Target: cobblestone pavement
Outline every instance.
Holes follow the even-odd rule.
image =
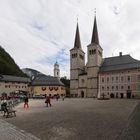
[[[17,117],[9,118],[4,118],[1,116],[2,119],[16,126],[21,129],[34,135],[42,140],[123,140],[127,140],[127,138],[131,138],[130,131],[125,131],[131,128],[132,124],[132,120],[134,120],[134,116],[136,116],[136,109],[140,100],[115,99],[109,100],[84,99],[66,99],[65,101],[59,100],[60,101],[53,100],[52,103],[53,106],[47,108],[45,105],[44,100],[30,100],[30,109],[24,109],[22,103],[16,107],[17,113]],[[133,131],[136,136],[136,140],[140,140],[139,131]],[[139,118],[137,123],[140,122],[140,117],[138,116],[136,117]]]
[[[140,140],[140,102],[139,102],[133,111],[129,118],[129,120],[126,127],[118,137],[118,140]]]
[[[0,140],[40,140],[40,139],[36,137],[31,134],[26,132],[23,130],[18,129],[17,127],[13,125],[8,123],[8,122],[5,121],[0,119]]]

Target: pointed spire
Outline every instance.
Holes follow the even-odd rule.
[[[81,48],[81,43],[79,30],[78,23],[78,18],[77,20],[77,24],[75,37],[74,48]]]
[[[96,43],[98,46],[99,44],[98,31],[97,27],[96,18],[96,9],[95,12],[94,23],[93,30],[91,43]]]

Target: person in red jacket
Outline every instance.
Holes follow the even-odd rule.
[[[26,108],[26,105],[28,109],[29,107],[28,103],[29,101],[27,95],[24,100],[24,108]]]

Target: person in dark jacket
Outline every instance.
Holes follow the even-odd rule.
[[[29,100],[27,96],[26,96],[24,100],[24,108],[27,108],[25,107],[29,108],[28,101],[29,103]]]
[[[51,97],[50,96],[46,96],[46,102],[45,100],[46,106],[47,107],[48,107],[48,103],[50,107],[52,106],[51,103]]]

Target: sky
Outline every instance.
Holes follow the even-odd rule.
[[[70,69],[70,54],[69,50],[73,48],[77,21],[78,16],[78,21],[80,33],[82,48],[87,53],[87,45],[90,44],[93,26],[94,18],[94,11],[96,7],[96,14],[98,30],[100,44],[103,49],[103,57],[106,58],[107,57],[118,56],[120,51],[124,54],[130,54],[134,58],[140,60],[140,13],[139,15],[140,10],[139,6],[140,2],[139,0],[0,0],[0,44],[13,58],[20,68],[30,68],[35,69],[45,74],[49,75],[53,75],[54,63],[57,61],[60,67],[60,77],[65,76],[69,77]]]

